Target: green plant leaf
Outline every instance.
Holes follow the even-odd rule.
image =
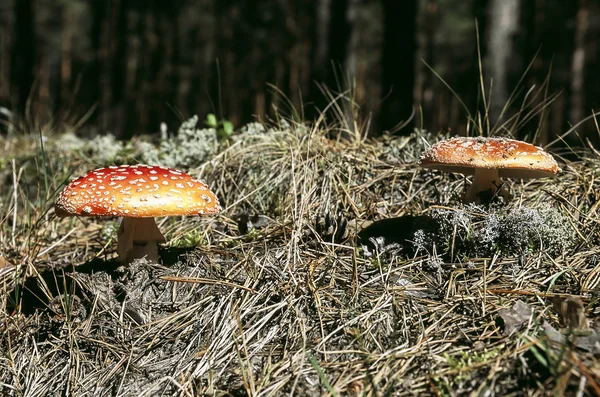
[[[217,119],[215,115],[211,113],[207,115],[206,122],[207,126],[214,128],[216,128],[218,124],[217,123]]]
[[[333,388],[330,384],[323,370],[320,366],[316,359],[313,356],[309,355],[309,360],[313,368],[317,373],[323,385],[328,391],[330,394],[336,397],[338,396],[338,393]]]
[[[222,125],[223,131],[225,136],[228,137],[232,135],[234,129],[233,124],[232,122],[225,120],[223,122],[222,120]]]

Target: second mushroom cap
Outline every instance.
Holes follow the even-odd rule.
[[[498,169],[499,177],[516,178],[533,178],[553,176],[561,170],[553,157],[541,148],[525,142],[507,138],[463,137],[457,137],[441,141],[433,145],[422,156],[420,162],[421,167],[437,169],[449,172],[455,172],[470,175],[475,174],[475,169]]]
[[[473,182],[465,197],[465,202],[479,202],[481,193],[487,191],[496,194],[501,185],[500,177],[524,179],[547,177],[556,175],[560,170],[555,159],[541,148],[525,142],[507,138],[457,137],[438,142],[423,154],[419,163],[421,167],[437,169],[448,172],[454,172],[475,176]],[[506,199],[510,196],[507,192],[499,191]]]

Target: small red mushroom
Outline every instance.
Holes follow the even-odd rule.
[[[123,217],[118,233],[118,244],[117,251],[119,259],[127,264],[135,259],[145,257],[151,261],[158,261],[158,252],[157,243],[162,243],[166,241],[156,224],[154,216],[195,215],[207,215],[220,213],[221,208],[218,199],[205,183],[179,170],[159,166],[143,165],[124,165],[97,169],[69,183],[58,196],[55,206],[56,216],[118,216]]]
[[[555,159],[541,148],[525,142],[507,138],[463,137],[456,137],[436,143],[423,154],[419,163],[421,167],[441,170],[447,172],[454,172],[469,175],[474,175],[473,181],[464,198],[465,203],[478,203],[482,201],[482,196],[490,196],[497,195],[502,196],[508,201],[511,197],[510,193],[504,190],[500,178],[516,178],[523,179],[549,177],[554,176],[561,171]]]

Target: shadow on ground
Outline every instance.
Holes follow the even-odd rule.
[[[374,222],[367,227],[361,230],[358,234],[359,243],[366,246],[370,249],[375,249],[384,246],[395,244],[399,245],[404,253],[410,256],[415,253],[415,248],[413,243],[414,235],[417,230],[423,230],[426,232],[434,232],[437,228],[437,222],[429,217],[422,215],[407,215],[399,217],[384,219]]]
[[[14,311],[19,304],[21,312],[26,315],[31,315],[37,310],[49,308],[49,304],[56,298],[63,296],[76,296],[84,302],[89,303],[93,301],[93,297],[88,296],[73,279],[73,274],[85,274],[89,275],[101,273],[107,274],[111,279],[116,280],[122,276],[123,271],[119,271],[119,268],[123,269],[121,263],[116,259],[105,260],[100,258],[96,258],[79,265],[73,265],[60,268],[49,268],[40,272],[38,276],[30,277],[18,284],[17,288],[9,292],[12,296],[6,309],[9,313]],[[193,253],[196,247],[174,248],[168,248],[160,249],[159,253],[164,267],[171,267],[181,260],[183,256]]]

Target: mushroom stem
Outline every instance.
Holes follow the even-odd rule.
[[[511,195],[503,186],[497,169],[488,169],[476,168],[475,170],[473,182],[465,194],[464,203],[474,203],[479,204],[482,202],[488,201],[495,195],[500,195],[506,200],[510,200]]]
[[[134,259],[145,258],[149,261],[154,262],[158,262],[158,248],[157,243],[163,243],[166,241],[156,224],[154,218],[136,218],[124,217],[118,231],[118,240],[117,251],[119,260],[127,264],[132,262]]]

